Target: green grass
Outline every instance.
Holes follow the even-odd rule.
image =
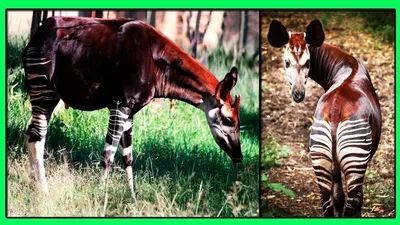
[[[48,197],[43,196],[29,177],[29,162],[24,141],[24,134],[31,117],[29,100],[25,98],[23,93],[24,75],[19,58],[26,38],[9,38],[7,45],[9,54],[7,72],[8,92],[7,115],[7,146],[8,216],[225,216],[258,216],[259,200],[258,164],[259,144],[258,73],[244,65],[239,66],[239,81],[232,94],[242,94],[241,121],[241,141],[244,158],[243,165],[236,170],[228,156],[215,143],[210,132],[203,112],[185,103],[178,101],[176,106],[170,110],[169,100],[150,104],[134,116],[133,152],[134,157],[133,166],[136,199],[132,199],[126,181],[122,160],[118,151],[109,183],[107,197],[100,179],[102,174],[100,164],[108,121],[109,110],[86,112],[70,109],[62,109],[51,118],[47,140],[45,165],[50,193]],[[216,63],[225,61],[221,55],[213,63],[209,63],[209,69],[221,80],[230,69],[230,62]]]

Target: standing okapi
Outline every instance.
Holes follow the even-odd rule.
[[[308,76],[323,87],[326,92],[320,97],[315,111],[313,124],[311,128],[309,148],[313,167],[318,181],[325,217],[340,216],[361,216],[361,210],[363,202],[362,186],[367,165],[373,156],[378,146],[381,132],[381,111],[377,96],[371,82],[367,69],[353,57],[336,47],[328,44],[323,43],[325,38],[324,32],[320,21],[314,20],[308,25],[305,32],[287,32],[285,27],[279,21],[273,20],[270,25],[268,36],[268,40],[273,47],[280,48],[284,45],[284,64],[287,80],[290,86],[293,99],[297,102],[301,102],[305,95],[305,86]],[[346,198],[343,191],[342,182],[342,174],[346,190]]]
[[[239,135],[239,124],[240,95],[233,102],[230,93],[237,81],[238,71],[235,67],[219,83],[216,77],[160,32],[144,22],[125,19],[121,20],[63,17],[52,17],[45,20],[23,51],[23,63],[27,77],[28,92],[32,106],[32,121],[26,133],[26,139],[32,173],[37,178],[38,174],[44,192],[48,193],[43,160],[45,141],[49,120],[55,107],[61,99],[69,106],[75,109],[88,111],[101,109],[107,107],[110,111],[109,125],[103,154],[104,158],[104,177],[107,178],[119,143],[130,188],[133,194],[132,157],[132,128],[133,116],[154,98],[168,98],[182,100],[204,111],[212,134],[216,142],[230,157],[236,163],[242,161],[242,156]]]

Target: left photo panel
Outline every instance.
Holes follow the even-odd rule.
[[[46,10],[7,10],[6,77],[6,186],[7,217],[259,217],[259,133],[259,11],[180,10],[176,11],[144,10]]]

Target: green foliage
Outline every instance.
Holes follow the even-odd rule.
[[[369,11],[360,11],[359,13],[360,17],[362,17],[365,24],[365,29],[371,33],[375,37],[381,37],[384,41],[393,42],[394,40],[394,32],[395,12],[393,11],[379,10],[375,10],[371,11],[367,10]]]
[[[330,23],[334,22],[338,24],[347,23],[356,29],[372,34],[373,37],[381,39],[384,42],[394,42],[394,32],[395,12],[388,10],[349,10],[347,11],[326,11],[321,14],[321,20],[324,27],[328,27]],[[346,19],[351,17],[351,20]],[[355,23],[358,21],[359,23]]]
[[[341,24],[343,21],[344,15],[342,14],[337,14],[335,17],[335,21],[337,24]]]
[[[259,67],[258,66],[258,57],[254,55],[251,55],[248,53],[253,51],[245,51],[241,54],[234,48],[228,52],[226,51],[222,48],[218,48],[208,54],[207,60],[209,64],[214,65],[224,66],[228,68],[235,66],[239,68],[243,68],[248,69],[254,71],[258,71]]]
[[[28,43],[29,40],[27,36],[14,36],[12,37],[7,37],[7,68],[14,68],[18,67],[23,64],[22,63],[22,52],[25,47]]]
[[[134,116],[133,142],[134,156],[133,167],[136,199],[131,199],[126,184],[125,172],[122,168],[122,157],[117,152],[112,175],[109,180],[107,201],[100,180],[102,173],[99,163],[102,157],[109,113],[107,109],[90,112],[86,112],[70,109],[66,110],[62,107],[51,118],[47,137],[45,166],[49,184],[51,201],[47,201],[32,185],[29,175],[29,162],[24,144],[24,133],[31,117],[30,103],[23,95],[24,91],[23,86],[25,78],[20,62],[14,64],[7,64],[8,99],[7,106],[7,122],[8,192],[8,215],[21,216],[188,216],[258,216],[259,182],[258,177],[259,141],[258,74],[244,66],[239,68],[239,81],[232,94],[242,95],[241,120],[241,141],[244,160],[241,168],[235,169],[230,159],[217,145],[212,137],[203,112],[183,102],[178,102],[171,110],[169,100],[152,103]],[[208,68],[221,80],[231,68],[226,65],[208,63]],[[15,59],[21,56],[17,46],[23,46],[25,41],[10,39],[8,45],[15,50],[8,57]]]
[[[263,184],[263,187],[267,187],[266,188],[271,190],[274,192],[281,192],[287,196],[292,197],[290,198],[294,198],[296,197],[294,192],[293,191],[289,189],[284,187],[282,184],[278,183],[271,183],[268,179],[268,177],[264,174],[261,175],[261,180]]]
[[[268,173],[271,167],[280,166],[281,162],[280,163],[281,158],[288,157],[290,154],[291,150],[285,146],[281,146],[276,140],[275,138],[269,138],[266,145],[263,147],[261,155],[261,161],[263,172],[261,175],[261,179],[262,187],[272,192],[278,193],[280,192],[289,197],[294,198],[296,197],[293,191],[285,187],[279,183],[274,183],[270,182],[268,178],[265,174],[269,174]],[[263,202],[263,217],[278,216],[282,214],[280,212],[272,211],[268,209],[268,204],[265,202]]]
[[[289,156],[291,151],[288,147],[284,146],[282,146],[277,142],[275,138],[270,138],[268,142],[263,148],[261,161],[264,169],[268,169],[271,167],[275,166],[279,166],[281,165],[280,158],[284,158]]]
[[[330,19],[330,14],[328,13],[323,13],[321,17],[321,22],[323,26],[323,27],[327,27]]]

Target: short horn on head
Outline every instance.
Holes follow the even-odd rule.
[[[236,110],[239,114],[240,105],[241,101],[241,97],[240,95],[236,95],[235,98],[233,105],[233,106]]]
[[[270,25],[269,30],[267,37],[270,44],[274,47],[280,48],[281,47],[287,43],[288,43],[289,39],[289,35],[286,29],[281,22],[277,20],[273,20]]]
[[[312,47],[319,47],[323,44],[325,37],[321,22],[320,21],[316,19],[317,20],[314,20],[307,26],[306,31],[306,36],[305,38],[307,43]]]

